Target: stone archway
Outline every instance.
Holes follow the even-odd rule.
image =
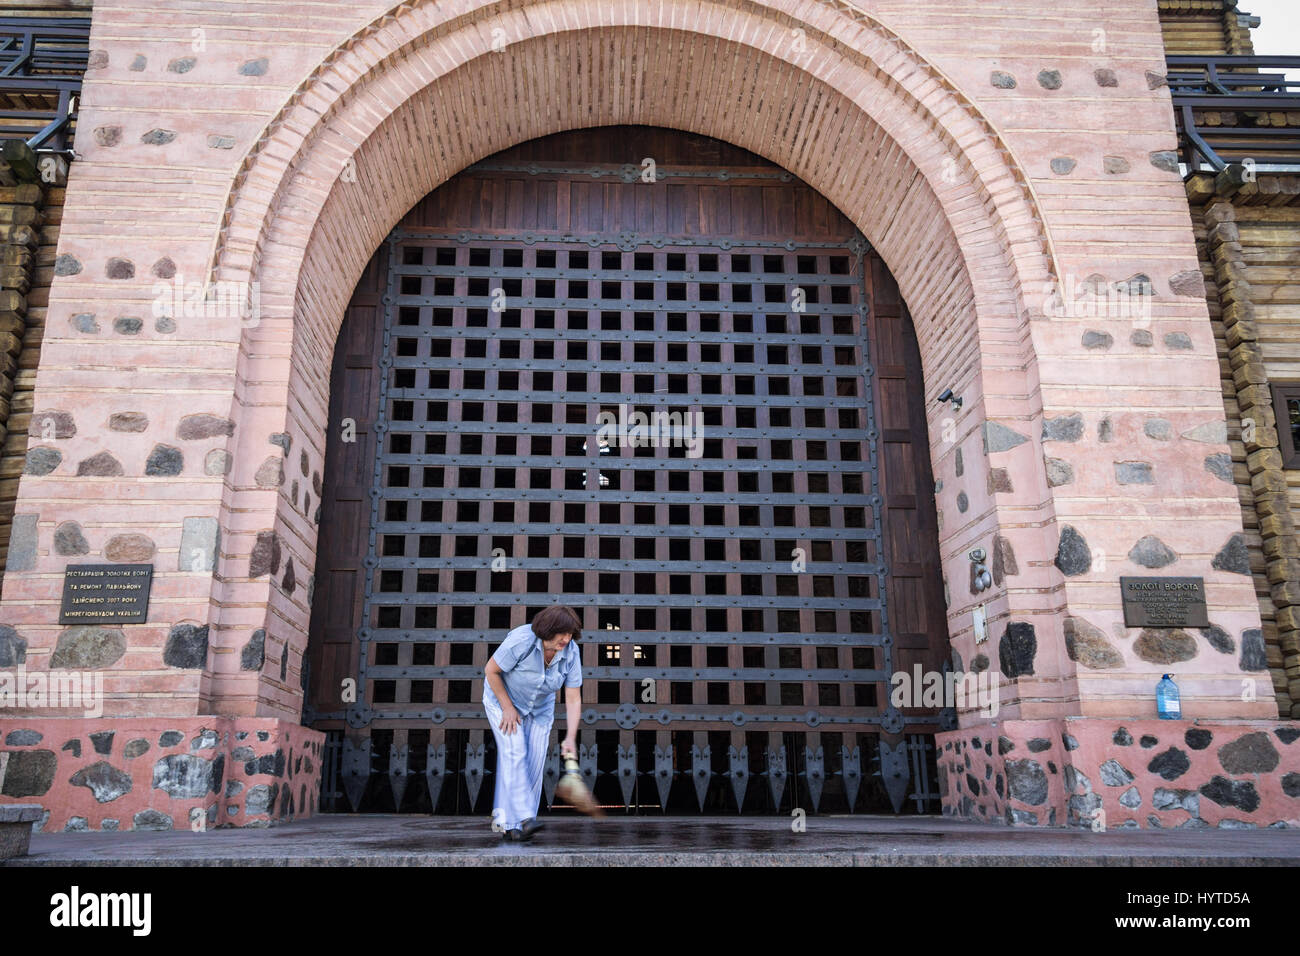
[[[231,197],[213,261],[215,278],[260,282],[263,319],[244,334],[234,414],[243,435],[224,510],[242,517],[228,541],[213,599],[222,607],[269,607],[263,621],[223,614],[213,642],[241,646],[251,625],[264,627],[269,645],[303,650],[315,540],[313,517],[283,492],[320,472],[330,356],[342,310],[361,269],[388,228],[414,203],[463,167],[509,145],[565,129],[622,123],[677,128],[729,141],[788,168],[846,212],[885,258],[915,319],[930,394],[951,387],[966,399],[954,438],[970,440],[986,417],[1033,435],[1040,416],[1029,322],[1051,266],[1025,177],[967,101],[895,36],[852,8],[825,6],[793,21],[781,5],[692,6],[689,19],[675,3],[656,4],[653,17],[635,3],[593,8],[506,3],[447,19],[429,4],[404,4],[341,46],[299,90],[246,163]],[[1028,446],[1011,452],[1024,478],[1015,497],[980,495],[978,505],[938,498],[965,517],[943,535],[941,547],[950,580],[966,574],[966,552],[1000,529],[999,510],[1015,506],[1023,520],[1006,537],[1040,552],[1053,513],[1041,463]],[[260,696],[259,708],[294,716],[302,700],[290,687],[260,694],[258,675],[230,675],[222,684],[221,709],[241,709]],[[1018,597],[1053,586],[1047,568],[1026,568],[1022,579],[990,603],[990,620],[1046,614],[1040,601]],[[290,444],[289,467],[301,466],[278,494],[256,479],[271,434]],[[984,368],[991,359],[999,369],[998,399],[984,403]],[[571,64],[572,84],[548,88],[539,85],[558,63]],[[931,433],[940,435],[939,409],[931,409]],[[693,61],[725,66],[707,71],[690,69]],[[953,447],[947,442],[932,449],[936,458]]]

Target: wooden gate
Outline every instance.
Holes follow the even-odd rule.
[[[394,230],[361,279],[337,341],[310,647],[307,723],[331,733],[335,809],[488,812],[495,750],[480,703],[483,665],[507,631],[553,602],[571,604],[584,619],[582,766],[604,804],[636,810],[833,811],[933,806],[930,734],[952,715],[891,707],[889,677],[898,669],[942,669],[947,638],[918,350],[909,319],[884,264],[838,210],[788,173],[734,147],[669,130],[622,128],[564,134],[529,143],[474,166],[423,200]],[[559,762],[553,747],[545,789],[549,805]]]

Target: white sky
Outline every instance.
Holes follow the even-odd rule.
[[[1255,50],[1258,55],[1277,55],[1300,56],[1300,0],[1241,0],[1238,8],[1239,12],[1247,12],[1261,18],[1261,26],[1252,32]],[[1300,79],[1300,70],[1287,71],[1292,79]]]

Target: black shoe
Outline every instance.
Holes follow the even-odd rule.
[[[530,818],[521,824],[521,835],[518,839],[525,842],[531,839],[536,833],[544,828],[545,824],[539,821],[534,818]]]
[[[517,828],[513,829],[502,831],[502,836],[503,842],[522,842],[527,839],[521,829]]]

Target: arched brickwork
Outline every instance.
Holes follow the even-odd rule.
[[[872,13],[822,0],[464,2],[314,1],[304,22],[284,4],[247,11],[272,55],[253,59],[219,0],[154,11],[104,0],[95,13],[102,52],[88,74],[83,112],[85,155],[73,168],[34,400],[41,439],[19,486],[20,548],[5,577],[0,646],[24,642],[32,662],[47,666],[67,629],[55,623],[63,569],[77,555],[156,555],[149,620],[128,630],[122,657],[104,668],[108,713],[258,714],[296,719],[314,562],[329,362],[338,322],[363,265],[401,214],[466,165],[516,142],[571,128],[637,122],[688,130],[740,145],[792,171],[832,201],[870,237],[904,291],[921,343],[953,643],[968,665],[1008,666],[998,652],[1018,642],[1034,666],[1004,684],[1002,717],[1131,716],[1150,706],[1150,664],[1171,649],[1143,646],[1121,620],[1116,576],[1137,571],[1135,544],[1154,536],[1178,556],[1168,573],[1205,575],[1215,625],[1241,645],[1190,636],[1171,651],[1196,653],[1174,665],[1198,716],[1267,716],[1273,701],[1239,697],[1261,621],[1235,550],[1242,523],[1236,495],[1211,468],[1227,446],[1213,337],[1195,279],[1196,254],[1181,185],[1167,158],[1175,137],[1167,92],[1147,85],[1159,63],[1159,24],[1152,11],[1101,15],[1128,53],[1069,59],[1089,3],[1070,0],[1031,36],[1005,35],[1005,25],[1042,13],[1030,0],[1012,0],[993,14],[981,0],[952,0],[916,19],[906,0],[872,0]],[[259,283],[259,324],[248,329],[222,313],[147,321],[155,279],[180,274]],[[1113,285],[1149,273],[1156,289],[1151,329],[1137,329],[1128,316],[1042,316],[1054,261],[1064,278]],[[1059,571],[1053,560],[1067,524],[1087,540],[1080,552],[1111,560]],[[968,551],[990,550],[996,586],[982,595],[970,589]],[[983,600],[989,612],[989,643],[976,646],[970,609]],[[203,56],[175,45],[204,25],[214,41]],[[966,401],[959,415],[932,400],[949,386]],[[1092,664],[1074,661],[1067,628],[1091,648]]]
[[[329,364],[339,320],[361,269],[390,227],[428,192],[469,164],[510,145],[561,130],[595,125],[642,124],[680,128],[732,142],[784,166],[822,192],[860,227],[892,268],[916,322],[930,396],[950,386],[967,400],[957,434],[969,438],[987,416],[1031,435],[1041,426],[1029,325],[1051,273],[1048,244],[1028,186],[1012,157],[969,102],[897,37],[847,4],[662,3],[491,3],[448,11],[432,3],[402,4],[340,46],[297,91],[240,169],[214,251],[214,278],[261,283],[262,320],[244,333],[234,411],[241,435],[221,526],[230,529],[213,598],[223,609],[213,643],[239,647],[253,628],[266,628],[268,648],[289,644],[298,656],[304,645],[316,526],[287,479],[278,491],[255,479],[271,433],[288,435],[291,480],[306,483],[322,461]],[[943,530],[942,548],[950,579],[965,576],[965,553],[1003,526],[998,509],[1017,509],[1017,543],[1028,552],[1050,553],[1051,502],[1041,460],[1030,454],[1015,497],[983,495]],[[298,688],[237,672],[221,676],[220,711],[298,714]],[[1051,570],[1033,567],[990,605],[994,620],[1050,613]],[[250,576],[249,554],[275,549],[274,571]],[[928,408],[937,456],[943,407]],[[997,376],[995,393],[986,404],[984,375]],[[558,63],[576,64],[561,84]],[[492,50],[505,39],[508,55]]]

